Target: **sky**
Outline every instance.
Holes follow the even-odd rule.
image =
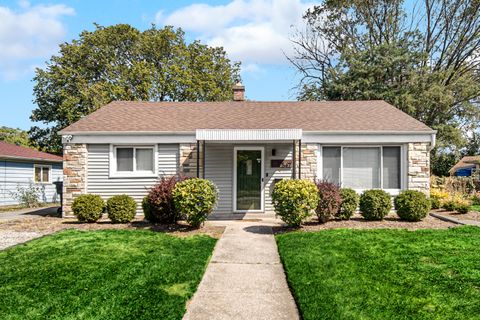
[[[224,47],[230,59],[242,63],[242,81],[246,88],[246,98],[254,100],[294,100],[298,75],[284,56],[292,54],[292,45],[289,39],[296,28],[302,28],[302,15],[312,4],[303,0],[206,0],[202,1],[172,0],[131,0],[127,1],[85,0],[52,0],[24,1],[0,1],[0,126],[16,127],[27,130],[34,124],[28,119],[35,106],[33,102],[33,79],[36,68],[44,68],[51,56],[57,53],[59,44],[77,38],[81,31],[94,29],[94,23],[106,26],[121,23],[127,23],[141,30],[148,29],[153,22],[159,27],[170,25],[184,29],[188,41],[197,39],[208,45]]]

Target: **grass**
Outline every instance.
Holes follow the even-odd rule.
[[[181,319],[185,311],[186,301],[191,298],[201,279],[214,247],[216,240],[207,236],[195,236],[182,238],[144,230],[106,230],[89,232],[69,230],[32,241],[0,252],[0,313],[4,319]]]
[[[480,212],[480,205],[473,205],[470,207],[470,211]]]
[[[289,233],[276,236],[280,254],[286,271],[288,280],[303,318],[308,319],[480,319],[480,227],[459,227],[445,230],[421,230],[415,231],[383,229],[371,230],[352,230],[346,229],[328,230],[314,233],[298,232]]]

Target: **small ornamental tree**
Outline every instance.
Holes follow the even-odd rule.
[[[383,190],[367,190],[361,195],[360,200],[360,210],[363,217],[367,220],[382,220],[390,211],[392,206],[391,199],[389,194]]]
[[[330,182],[324,181],[320,181],[316,183],[318,191],[319,199],[318,204],[315,210],[316,214],[318,218],[319,222],[323,223],[330,219],[337,213],[340,208],[341,201],[340,188],[335,184]]]
[[[157,184],[156,184],[151,188],[142,205],[146,219],[151,222],[156,223],[174,223],[181,218],[180,217],[174,206],[172,193],[174,188],[177,183],[186,179],[186,177],[175,175],[176,176],[162,177]],[[148,208],[147,213],[145,208]]]
[[[340,191],[341,201],[340,208],[336,214],[336,217],[342,220],[347,220],[351,218],[355,212],[359,204],[359,200],[360,198],[356,191],[352,189],[348,188],[342,188]]]
[[[208,216],[213,210],[216,204],[218,196],[216,186],[209,180],[197,178],[194,178],[179,182],[176,184],[172,194],[175,208],[185,219],[187,223],[194,227],[198,227],[206,220]]]
[[[309,217],[317,207],[319,198],[318,194],[318,190],[315,184],[308,180],[287,180],[285,179],[275,184],[272,194],[272,201],[276,212],[287,225],[292,226],[298,226]]]
[[[407,190],[402,192],[396,197],[394,201],[395,207],[397,211],[398,216],[403,220],[415,222],[415,221],[419,221],[425,218],[429,212],[431,208],[431,203],[430,199],[426,197],[426,195],[419,191],[411,190]]]

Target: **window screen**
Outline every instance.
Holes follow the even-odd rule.
[[[323,180],[325,180],[333,183],[340,184],[341,149],[341,147],[323,147],[322,159],[323,165]]]
[[[347,148],[347,147],[343,149],[343,186],[356,189],[363,189],[380,188],[380,148],[374,147],[363,147]]]
[[[117,162],[117,171],[133,171],[133,148],[117,148],[116,150]]]
[[[383,189],[400,189],[400,160],[401,156],[400,147],[383,147]]]
[[[153,164],[153,149],[136,149],[136,170],[139,171],[154,171]]]

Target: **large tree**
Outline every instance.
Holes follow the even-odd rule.
[[[231,87],[240,80],[239,63],[231,62],[222,48],[208,46],[196,41],[187,44],[182,30],[169,27],[159,29],[154,26],[142,32],[128,25],[121,24],[108,27],[96,26],[95,31],[83,31],[77,40],[62,44],[58,55],[52,56],[44,69],[37,69],[34,79],[34,88],[35,102],[38,106],[32,113],[31,120],[46,123],[43,127],[33,126],[29,133],[34,143],[43,150],[58,153],[62,151],[58,131],[113,100],[174,101],[202,101],[229,100],[232,94]]]
[[[0,141],[2,141],[20,146],[31,147],[31,144],[29,140],[28,133],[25,131],[18,128],[12,128],[4,126],[0,126]]]
[[[480,0],[427,0],[406,3],[402,0],[327,0],[305,13],[306,28],[294,35],[295,54],[289,58],[302,76],[299,86],[299,99],[310,100],[324,100],[383,99],[439,131],[437,152],[456,152],[465,145],[467,133],[476,130],[480,114],[479,100],[480,90]]]

